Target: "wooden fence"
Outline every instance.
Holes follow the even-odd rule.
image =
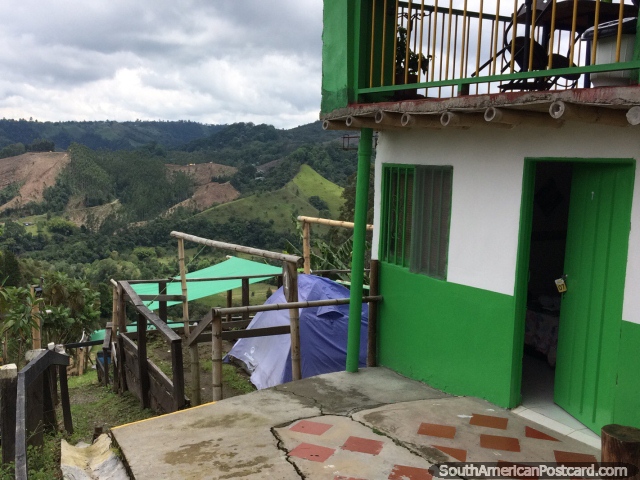
[[[184,257],[184,242],[187,241],[227,251],[237,252],[268,259],[282,262],[283,267],[282,276],[285,297],[288,302],[296,302],[298,298],[298,266],[302,265],[303,259],[298,256],[285,254],[217,241],[195,236],[180,232],[172,231],[171,236],[178,239],[178,252],[182,287],[183,317],[185,324],[185,335],[190,336],[189,322],[186,269]],[[290,322],[292,375],[293,380],[301,380],[299,326],[299,312],[297,308],[289,309]],[[189,344],[191,367],[192,402],[195,406],[200,403],[200,385],[198,347],[196,342]]]
[[[190,401],[185,396],[182,344],[181,337],[166,324],[166,318],[161,318],[145,306],[143,302],[151,299],[146,296],[140,296],[134,291],[129,282],[123,281],[118,282],[112,281],[115,287],[114,294],[114,319],[117,319],[105,333],[103,345],[104,358],[103,379],[105,383],[109,382],[108,357],[114,367],[113,384],[115,390],[122,392],[126,390],[131,391],[140,401],[142,408],[151,408],[160,413],[172,412],[187,407]],[[160,368],[147,358],[148,324],[152,324],[160,335],[170,346],[172,369],[172,379],[164,374]],[[137,332],[126,333],[126,304],[132,305],[137,314]],[[182,296],[160,294],[153,296],[153,300],[163,302],[181,300]]]
[[[291,334],[291,326],[287,325],[247,330],[245,329],[249,322],[245,321],[222,322],[222,318],[236,314],[246,314],[278,310],[288,310],[333,305],[349,304],[350,298],[341,299],[334,299],[298,302],[229,308],[214,308],[200,321],[187,340],[187,345],[191,348],[202,342],[212,342],[212,370],[213,380],[212,385],[214,401],[222,399],[222,360],[223,356],[222,341],[256,337]],[[372,297],[363,297],[363,302],[375,303],[383,299],[379,296]]]
[[[67,367],[69,363],[69,356],[48,350],[42,350],[18,373],[15,365],[3,366],[0,372],[0,381],[2,436],[2,460],[4,464],[15,460],[15,478],[20,480],[27,479],[28,474],[27,455],[27,445],[43,446],[43,434],[45,430],[56,430],[58,426],[56,415],[56,406],[59,402],[62,408],[64,427],[68,433],[73,433],[73,429],[67,381]],[[61,392],[58,394],[58,378]]]

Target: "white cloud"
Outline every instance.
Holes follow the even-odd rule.
[[[266,122],[282,128],[317,120],[320,99],[322,0],[244,0],[189,1],[147,0],[119,0],[103,1],[59,0],[55,2],[25,1],[0,3],[0,71],[0,117],[48,120],[82,120],[189,119],[209,123],[230,123],[238,121]]]

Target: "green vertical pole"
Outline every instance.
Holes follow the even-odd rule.
[[[351,267],[351,283],[346,368],[347,372],[358,372],[359,362],[363,284],[365,254],[366,226],[368,205],[370,169],[373,131],[368,128],[362,128],[358,150],[358,162],[353,242],[353,249]]]

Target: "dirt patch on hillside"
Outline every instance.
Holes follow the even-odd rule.
[[[78,226],[84,225],[91,229],[95,229],[99,228],[107,217],[111,214],[117,212],[121,205],[118,199],[106,204],[88,208],[82,207],[72,208],[70,205],[65,212],[65,217],[74,223]]]
[[[211,183],[212,177],[228,177],[234,174],[238,170],[234,167],[212,163],[205,163],[203,164],[185,165],[187,166],[168,164],[167,167],[169,171],[183,171],[193,178],[196,186],[202,186]]]
[[[166,213],[170,214],[178,208],[181,207],[193,210],[201,211],[216,205],[229,202],[239,197],[239,193],[229,182],[221,184],[212,182],[205,185],[197,186],[195,191],[192,197],[172,207]]]
[[[0,160],[0,189],[14,183],[22,183],[19,195],[4,205],[0,206],[0,211],[10,208],[15,208],[32,201],[39,202],[43,200],[44,189],[54,185],[57,177],[62,169],[69,163],[69,155],[65,152],[57,152],[37,153],[33,152]]]

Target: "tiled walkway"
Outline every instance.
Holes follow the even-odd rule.
[[[508,464],[546,461],[550,462],[597,461],[597,451],[572,439],[552,433],[543,427],[524,421],[505,412],[497,412],[487,404],[476,399],[460,398],[449,398],[436,401],[425,400],[387,406],[355,413],[352,417],[322,416],[298,421],[289,426],[275,429],[294,465],[308,478],[409,479],[431,479],[429,468],[434,463],[460,461],[494,462]],[[399,438],[403,447],[396,445]]]

